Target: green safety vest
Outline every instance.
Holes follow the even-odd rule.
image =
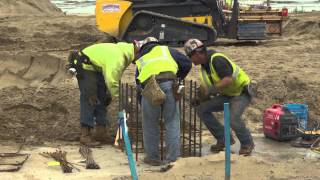
[[[136,64],[139,72],[139,76],[137,78],[141,84],[142,83],[144,82],[153,75],[158,75],[163,72],[171,72],[175,74],[176,74],[178,70],[178,66],[177,64],[171,55],[171,54],[168,47],[166,46],[155,46],[151,51],[144,55],[136,61]]]
[[[204,84],[207,88],[211,88],[215,84],[221,81],[221,80],[218,75],[212,64],[214,63],[212,63],[215,59],[215,57],[219,57],[217,56],[223,57],[228,60],[231,65],[233,69],[233,73],[232,76],[234,80],[232,84],[229,86],[222,89],[221,92],[222,95],[231,96],[238,96],[242,93],[243,89],[244,86],[249,84],[250,83],[250,79],[248,75],[238,66],[234,63],[227,57],[224,54],[220,53],[216,53],[211,56],[211,58],[209,63],[210,67],[210,70],[211,74],[208,74],[206,70],[203,68],[201,68],[201,78],[202,84]]]
[[[131,43],[118,42],[120,43],[105,43],[95,44],[83,49],[83,53],[89,57],[92,64],[93,64],[94,68],[89,65],[83,66],[84,69],[89,70],[98,70],[103,74],[106,85],[110,92],[112,96],[117,97],[119,94],[119,82],[125,69],[130,65],[134,58],[134,45]]]

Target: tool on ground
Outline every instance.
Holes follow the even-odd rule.
[[[295,147],[312,148],[310,149],[315,152],[320,153],[320,132],[319,123],[315,123],[313,128],[309,129],[311,130],[306,130],[299,128],[298,129],[299,132],[301,132],[301,136],[290,144]]]
[[[123,112],[119,112],[118,115],[119,119],[119,123],[122,130],[122,135],[124,139],[125,145],[125,147],[129,163],[130,171],[131,171],[131,175],[133,180],[138,180],[137,172],[136,169],[136,165],[133,156],[132,152],[131,145],[128,133],[128,128],[126,123],[126,119],[127,119],[125,111],[123,109]]]
[[[301,135],[297,129],[298,127],[298,122],[297,117],[282,105],[278,104],[275,104],[268,108],[264,111],[263,120],[263,129],[265,137],[280,141],[292,140],[295,139]]]
[[[47,158],[53,158],[54,160],[59,162],[61,168],[64,173],[72,173],[72,170],[75,169],[79,171],[81,170],[77,168],[69,162],[68,162],[66,157],[67,153],[66,151],[63,151],[59,149],[54,152],[44,152],[39,154]]]
[[[95,162],[93,158],[92,151],[88,146],[82,146],[84,145],[80,146],[79,151],[79,152],[84,159],[85,159],[86,165],[86,169],[100,169],[100,166]]]
[[[229,103],[224,103],[224,125],[225,143],[225,180],[230,180],[231,176],[231,158],[230,139],[230,116]]]

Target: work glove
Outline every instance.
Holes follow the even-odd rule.
[[[88,97],[89,103],[91,106],[96,106],[98,104],[98,100],[97,96],[93,95]]]
[[[182,95],[184,92],[184,86],[181,84],[177,83],[173,83],[173,88],[172,86],[173,92],[173,94],[176,101],[177,101],[181,100],[182,96]]]

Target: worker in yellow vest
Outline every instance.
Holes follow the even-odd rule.
[[[197,39],[190,39],[185,44],[184,48],[187,55],[191,58],[194,65],[201,65],[201,74],[200,99],[196,99],[193,103],[198,106],[198,114],[201,120],[204,122],[208,129],[217,140],[216,144],[211,146],[211,151],[216,152],[223,151],[225,147],[224,140],[224,128],[212,113],[213,112],[218,112],[223,111],[223,107],[224,103],[229,102],[230,104],[230,118],[231,126],[238,138],[241,144],[239,155],[250,155],[254,147],[253,140],[251,134],[241,119],[241,117],[245,109],[249,104],[253,94],[249,92],[250,80],[249,76],[237,65],[226,56],[224,54],[213,51],[208,51],[203,43]],[[231,144],[235,143],[234,139],[231,137]]]
[[[119,88],[119,82],[124,71],[134,59],[134,43],[129,43],[120,42],[118,43],[102,43],[89,46],[80,51],[75,51],[70,54],[69,59],[69,70],[74,73],[76,73],[80,92],[80,118],[81,130],[80,143],[90,146],[95,146],[104,143],[110,143],[112,140],[106,128],[109,124],[106,113],[106,107],[111,103],[112,97],[117,97],[119,94],[118,90]],[[93,129],[95,130],[93,134]]]
[[[174,49],[159,44],[157,39],[152,37],[148,37],[140,43],[140,50],[135,62],[137,66],[136,80],[138,85],[142,88],[142,94],[141,105],[142,109],[144,145],[145,155],[144,162],[150,165],[157,166],[165,162],[160,161],[159,145],[160,137],[159,124],[160,112],[162,112],[164,118],[165,132],[166,156],[165,163],[167,163],[176,161],[180,154],[180,115],[178,102],[179,98],[179,89],[177,85],[177,81],[182,81],[188,74],[192,66],[191,60],[186,56]]]

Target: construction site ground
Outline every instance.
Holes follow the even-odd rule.
[[[78,152],[79,144],[79,91],[75,80],[66,77],[64,69],[69,50],[80,48],[96,42],[108,42],[112,38],[96,29],[94,16],[66,16],[51,5],[49,1],[43,1],[36,3],[29,0],[19,0],[19,6],[9,5],[14,1],[4,1],[0,3],[0,126],[0,152],[14,152],[21,142],[25,141],[25,145],[22,151],[32,155],[19,172],[11,173],[1,173],[1,179],[25,179],[29,180],[50,179],[128,179],[130,173],[125,153],[108,146],[97,149],[93,149],[94,157],[101,166],[101,170],[86,170],[82,167],[80,172],[76,172],[69,174],[63,174],[59,167],[50,167],[46,164],[49,160],[37,154],[43,151],[52,151],[60,145],[62,149],[68,151],[68,159],[76,163],[81,159]],[[306,103],[309,107],[309,121],[315,121],[320,122],[320,60],[320,12],[315,12],[295,15],[291,15],[288,21],[284,23],[284,36],[257,42],[241,42],[219,39],[216,45],[209,47],[223,53],[231,58],[248,73],[250,77],[258,82],[259,86],[258,96],[246,111],[243,117],[248,127],[255,135],[256,149],[251,157],[232,156],[232,178],[237,180],[248,179],[271,179],[275,180],[286,179],[320,179],[320,171],[319,156],[307,149],[297,149],[292,147],[287,143],[274,142],[263,137],[262,126],[263,110],[275,103]],[[214,141],[210,134],[206,130],[203,136],[204,156],[200,158],[183,158],[177,161],[172,169],[165,173],[153,172],[159,170],[142,164],[138,165],[139,175],[142,179],[223,179],[224,171],[224,154],[212,154],[208,152],[209,147]],[[134,76],[135,68],[132,64],[125,72],[122,81],[134,84]],[[112,124],[116,124],[116,114],[118,106],[114,102],[108,110]],[[198,80],[199,71],[195,67],[186,79],[190,80]],[[233,150],[237,153],[239,142]]]

